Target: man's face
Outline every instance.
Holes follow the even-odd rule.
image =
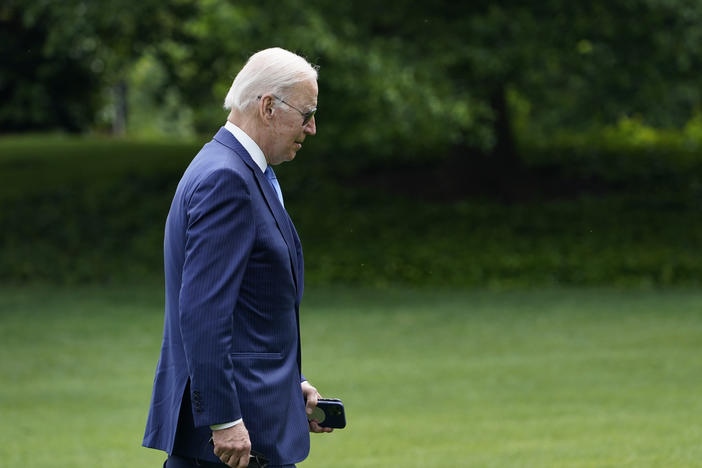
[[[269,151],[266,155],[269,164],[275,165],[295,158],[297,152],[302,148],[302,144],[307,136],[316,134],[316,124],[314,116],[303,126],[304,117],[301,113],[306,113],[317,107],[318,86],[315,80],[309,80],[296,85],[288,97],[283,98],[285,102],[276,101],[275,112],[271,128]]]

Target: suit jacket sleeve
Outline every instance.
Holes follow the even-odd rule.
[[[190,388],[195,426],[206,426],[240,419],[241,413],[231,359],[233,314],[243,276],[255,237],[255,227],[249,192],[241,176],[230,170],[221,169],[210,174],[199,183],[186,203],[187,223],[185,241],[185,255],[179,302],[180,326],[190,380]]]

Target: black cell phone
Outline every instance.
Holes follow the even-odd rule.
[[[307,416],[309,420],[316,420],[321,427],[337,428],[340,429],[346,427],[346,422],[344,406],[340,399],[330,398],[325,398],[323,399],[318,399],[317,406],[311,415]]]

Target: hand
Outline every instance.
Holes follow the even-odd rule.
[[[318,399],[323,397],[318,392],[316,388],[311,385],[308,381],[303,381],[301,384],[303,394],[306,401],[306,412],[308,416],[311,415],[317,405]],[[316,433],[320,433],[324,432],[328,433],[333,431],[333,428],[321,427],[316,420],[311,420],[309,423],[310,431]]]
[[[212,431],[212,437],[214,445],[214,454],[224,463],[233,468],[243,468],[249,466],[249,461],[251,446],[249,435],[247,430],[243,422],[226,429]]]

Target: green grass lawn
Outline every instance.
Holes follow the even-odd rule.
[[[300,467],[690,467],[702,465],[702,292],[690,290],[650,291],[586,289],[556,289],[521,291],[311,288],[307,292],[302,313],[304,372],[325,396],[342,397],[347,407],[348,427],[329,435],[313,435],[312,454]],[[162,454],[139,447],[160,343],[162,320],[161,285],[115,286],[68,288],[30,286],[0,290],[0,465],[36,467],[160,467]]]

